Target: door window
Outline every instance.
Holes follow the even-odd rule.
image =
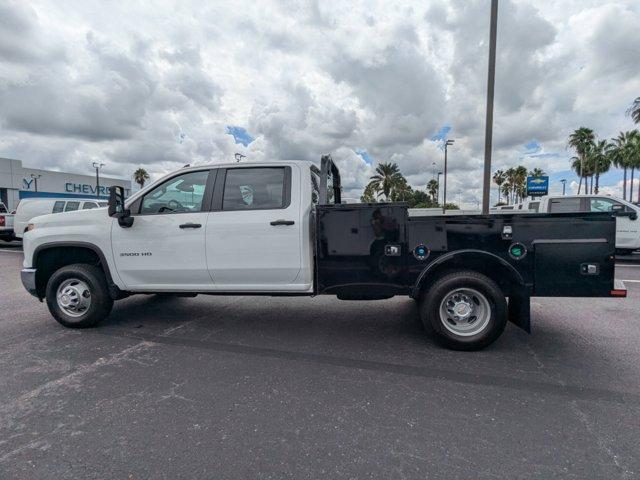
[[[69,201],[66,203],[65,212],[66,212],[78,210],[80,205],[80,202],[76,201]]]
[[[285,208],[285,169],[281,167],[262,167],[258,168],[248,168],[228,169],[226,173],[222,210],[243,210],[276,209]]]
[[[550,207],[549,211],[552,213],[575,213],[581,211],[581,198],[562,198],[560,199],[552,199],[550,202]]]
[[[93,209],[98,207],[98,204],[94,202],[85,202],[82,208],[85,209]]]
[[[54,204],[53,208],[52,213],[59,213],[64,211],[65,201],[56,201]]]
[[[209,170],[190,172],[172,178],[161,184],[146,194],[143,198],[141,203],[140,214],[160,214],[183,213],[191,213],[203,211],[202,210],[207,181],[209,174]]]
[[[606,198],[589,198],[590,208],[590,212],[611,212],[613,205],[622,205],[618,202],[614,200]],[[623,205],[623,210],[626,210],[626,207]]]

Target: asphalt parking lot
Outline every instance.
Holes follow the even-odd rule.
[[[62,328],[49,315],[45,306],[24,292],[18,274],[23,256],[17,246],[0,248],[0,479],[10,479],[309,478],[447,478],[572,478],[632,479],[640,476],[640,263],[620,262],[616,276],[629,282],[627,299],[534,299],[532,336],[510,325],[499,341],[485,351],[469,353],[447,351],[429,341],[417,325],[414,302],[404,298],[370,302],[342,302],[332,298],[200,297],[166,300],[153,296],[135,296],[117,303],[110,318],[97,329],[78,331]]]

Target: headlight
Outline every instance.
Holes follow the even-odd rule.
[[[25,233],[30,231],[36,228],[34,223],[28,223],[26,228]]]

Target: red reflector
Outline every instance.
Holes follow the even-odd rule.
[[[626,297],[627,295],[627,290],[621,289],[613,289],[615,290],[611,290],[610,295],[614,297]]]

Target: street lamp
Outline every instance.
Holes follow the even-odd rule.
[[[93,167],[95,168],[96,172],[96,197],[100,198],[99,197],[100,195],[99,174],[99,169],[103,167],[106,164],[101,163],[93,162]]]
[[[490,27],[489,49],[488,70],[487,95],[486,121],[484,163],[483,188],[483,200],[482,215],[489,215],[491,169],[492,137],[494,98],[495,75],[496,49],[497,26],[498,4],[498,0],[491,0]]]
[[[566,181],[568,180],[564,179],[562,179],[560,181],[563,185],[563,189],[562,194],[563,196],[565,195]]]
[[[38,190],[38,179],[43,175],[39,174],[30,174],[30,178],[33,179],[35,186],[35,191],[37,194]]]
[[[245,157],[247,156],[240,153],[235,153],[234,156],[236,160],[236,162],[240,162],[243,158],[247,158]]]
[[[446,141],[444,145],[444,175],[443,198],[443,214],[445,213],[446,207],[446,198],[447,176],[447,148],[455,142],[455,140],[451,139]]]
[[[441,176],[443,172],[438,172],[437,175],[437,183],[436,207],[439,205],[439,201],[440,183],[440,176]]]

